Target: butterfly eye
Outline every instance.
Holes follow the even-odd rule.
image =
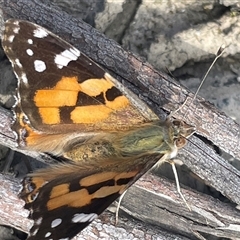
[[[175,143],[178,148],[181,148],[185,146],[186,144],[186,139],[182,137],[180,137],[176,139],[175,142]]]

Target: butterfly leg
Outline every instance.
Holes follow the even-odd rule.
[[[170,164],[171,164],[174,175],[177,188],[177,191],[184,202],[190,211],[192,211],[191,207],[190,207],[182,193],[180,187],[178,176],[175,164],[173,161],[169,160],[166,161]]]
[[[116,210],[115,217],[116,220],[115,221],[116,226],[118,222],[119,212],[120,206],[123,199],[125,195],[128,190],[125,190],[121,195],[119,198],[119,199]]]

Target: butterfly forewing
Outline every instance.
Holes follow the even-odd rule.
[[[5,51],[12,63],[15,73],[20,81],[18,91],[19,100],[21,109],[31,123],[32,127],[39,131],[58,133],[73,131],[77,130],[85,132],[93,131],[100,131],[116,129],[117,125],[119,129],[143,122],[151,121],[132,105],[126,96],[117,88],[113,82],[113,78],[94,62],[78,50],[57,36],[45,29],[39,26],[29,22],[11,19],[6,22],[3,40],[3,46]],[[152,117],[156,117],[152,112]]]

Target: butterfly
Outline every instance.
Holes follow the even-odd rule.
[[[19,148],[35,151],[49,153],[67,161],[32,173],[25,177],[22,183],[23,187],[20,196],[25,202],[25,208],[31,212],[29,216],[34,222],[34,226],[30,229],[29,240],[46,239],[71,239],[95,219],[115,200],[139,178],[157,164],[161,163],[176,156],[178,149],[186,145],[186,138],[193,135],[195,128],[179,120],[166,119],[162,121],[149,109],[147,105],[95,62],[67,42],[44,28],[33,23],[21,20],[10,19],[6,22],[2,42],[3,48],[11,63],[18,80],[17,96],[17,103],[14,110],[15,116],[15,121],[12,127],[18,138]]]

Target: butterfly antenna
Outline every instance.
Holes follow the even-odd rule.
[[[197,91],[196,91],[190,104],[191,107],[191,105],[195,100],[198,94],[210,71],[218,59],[219,58],[221,57],[226,47],[223,45],[221,46],[220,46],[214,59],[207,71],[202,79],[202,80],[199,86],[198,87]],[[183,121],[184,120],[190,108],[188,108],[188,109],[185,113],[183,117]],[[186,102],[187,98],[179,109],[176,110],[178,111],[185,105],[187,101]]]
[[[221,57],[225,49],[225,46],[222,45],[218,50],[216,55],[214,59],[204,76],[196,92],[195,93],[191,102],[190,105],[193,103],[197,96],[200,90],[208,75],[210,71],[218,59],[219,58]],[[174,175],[177,188],[177,191],[184,202],[190,211],[191,211],[191,208],[184,197],[181,191],[179,181],[177,172],[176,167],[174,162],[170,160],[166,161],[170,164],[171,164]],[[173,114],[174,114],[184,107],[185,106],[188,99],[188,97],[187,97],[183,104],[177,109],[169,114],[168,118],[171,118]],[[185,113],[182,120],[184,120],[190,108],[188,108],[188,109]]]

